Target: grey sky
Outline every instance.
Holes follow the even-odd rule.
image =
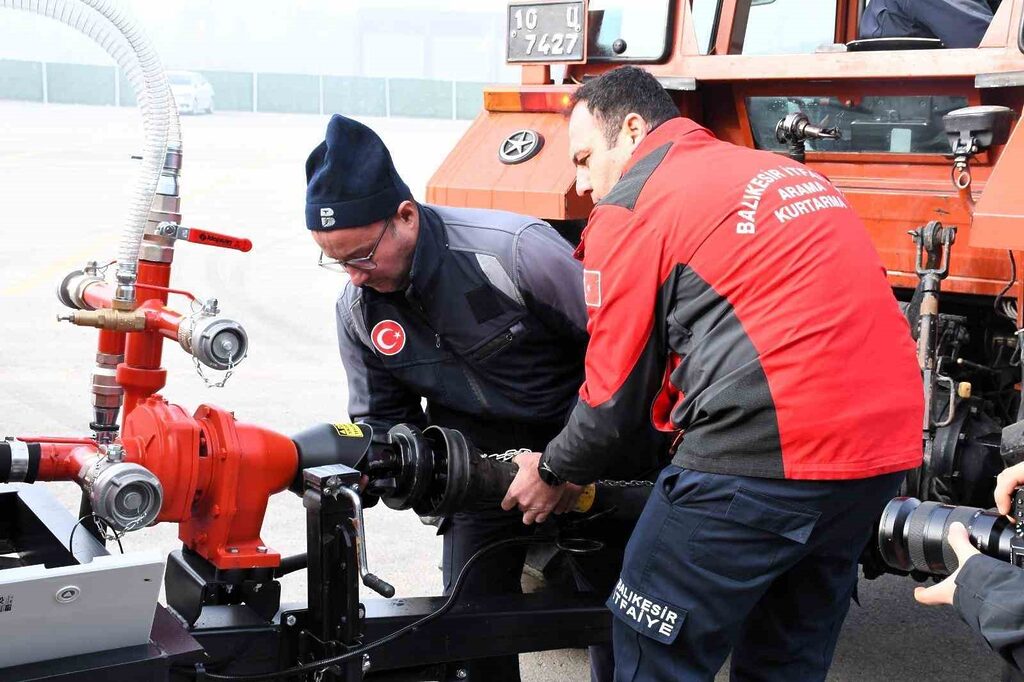
[[[504,65],[502,58],[506,0],[290,0],[283,2],[240,0],[121,0],[142,23],[168,68],[433,78],[481,81],[509,81],[517,74]],[[101,64],[111,64],[109,57],[90,40],[59,23],[21,11],[0,9],[0,59]]]

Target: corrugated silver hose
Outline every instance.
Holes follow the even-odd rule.
[[[159,57],[142,30],[123,8],[108,0],[1,0],[0,7],[28,11],[57,20],[91,38],[110,54],[125,74],[134,91],[143,116],[144,140],[142,165],[117,256],[118,304],[128,308],[134,303],[135,291],[134,286],[140,247],[169,144],[180,150],[180,129],[176,111]]]

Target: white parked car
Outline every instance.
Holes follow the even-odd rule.
[[[212,85],[199,73],[187,71],[170,71],[167,75],[172,94],[180,114],[187,114],[212,113],[214,109],[214,91]]]

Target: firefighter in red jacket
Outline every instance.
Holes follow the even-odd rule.
[[[787,158],[722,142],[680,113],[656,79],[639,68],[623,67],[586,83],[575,92],[569,126],[570,152],[577,169],[577,192],[590,193],[596,204],[580,243],[590,335],[581,398],[563,431],[539,454],[523,455],[503,507],[521,509],[528,524],[567,507],[565,487],[591,482],[616,458],[636,456],[633,436],[650,422],[681,435],[672,464],[662,473],[627,547],[621,578],[610,597],[617,680],[711,680],[731,651],[733,679],[824,680],[857,577],[858,558],[886,501],[896,493],[906,471],[920,465],[923,390],[910,335],[865,228],[844,197],[824,176]]]

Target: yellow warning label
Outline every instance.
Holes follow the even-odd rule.
[[[362,437],[363,433],[361,429],[358,425],[351,423],[345,423],[341,424],[333,424],[334,427],[339,436],[346,437]]]
[[[583,513],[588,512],[593,505],[596,495],[596,486],[593,484],[589,484],[584,486],[576,503],[572,511]]]

